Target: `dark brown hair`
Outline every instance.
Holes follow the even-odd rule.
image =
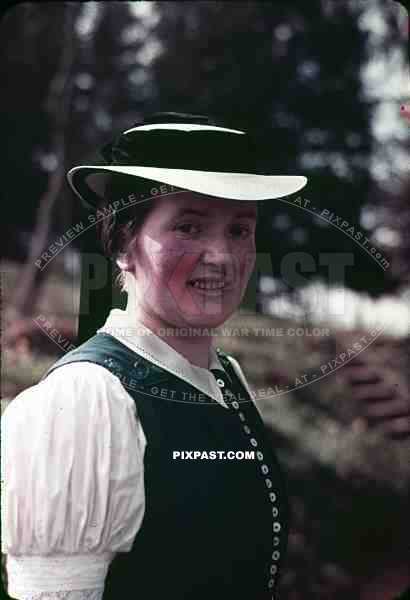
[[[114,284],[122,290],[124,289],[125,277],[124,272],[117,266],[116,259],[120,254],[127,252],[130,243],[135,237],[142,226],[146,218],[155,205],[155,197],[151,191],[154,187],[157,191],[160,184],[148,180],[144,183],[131,176],[121,175],[112,177],[107,185],[104,199],[98,209],[105,213],[105,217],[100,217],[96,223],[97,234],[101,242],[104,254],[113,261],[113,272]],[[127,197],[132,195],[137,200],[131,204]],[[117,200],[121,203],[114,211],[114,204]]]

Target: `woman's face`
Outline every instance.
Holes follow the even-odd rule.
[[[148,215],[137,236],[129,246],[127,269],[135,276],[136,293],[138,306],[132,307],[150,315],[159,325],[216,327],[225,322],[240,304],[255,264],[255,232],[257,216],[256,203],[220,199],[183,191],[155,200],[155,207]],[[224,280],[225,286],[221,289],[208,291],[195,288],[187,282],[195,278]]]

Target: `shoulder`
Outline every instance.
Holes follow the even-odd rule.
[[[66,416],[68,410],[72,414],[84,414],[114,403],[119,412],[122,408],[128,411],[134,411],[135,407],[133,400],[123,387],[117,377],[100,365],[89,362],[74,362],[57,367],[47,376],[36,384],[20,392],[8,405],[2,414],[2,424],[25,422],[37,422],[45,419],[58,411],[63,411]]]

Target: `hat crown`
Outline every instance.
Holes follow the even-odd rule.
[[[152,166],[166,168],[233,172],[254,171],[256,154],[255,148],[251,148],[249,137],[244,131],[229,128],[217,123],[216,120],[206,115],[170,112],[158,112],[147,116],[141,121],[124,131],[99,151],[108,165],[135,166]]]

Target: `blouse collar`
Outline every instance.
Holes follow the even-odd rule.
[[[224,369],[212,344],[209,349],[209,369],[203,368],[193,364],[164,340],[140,322],[135,323],[135,316],[131,318],[125,310],[112,308],[103,326],[98,329],[97,333],[101,332],[108,333],[133,351],[155,364],[189,383],[203,393],[211,397],[217,402],[228,409],[220,389],[213,374],[210,369]]]

